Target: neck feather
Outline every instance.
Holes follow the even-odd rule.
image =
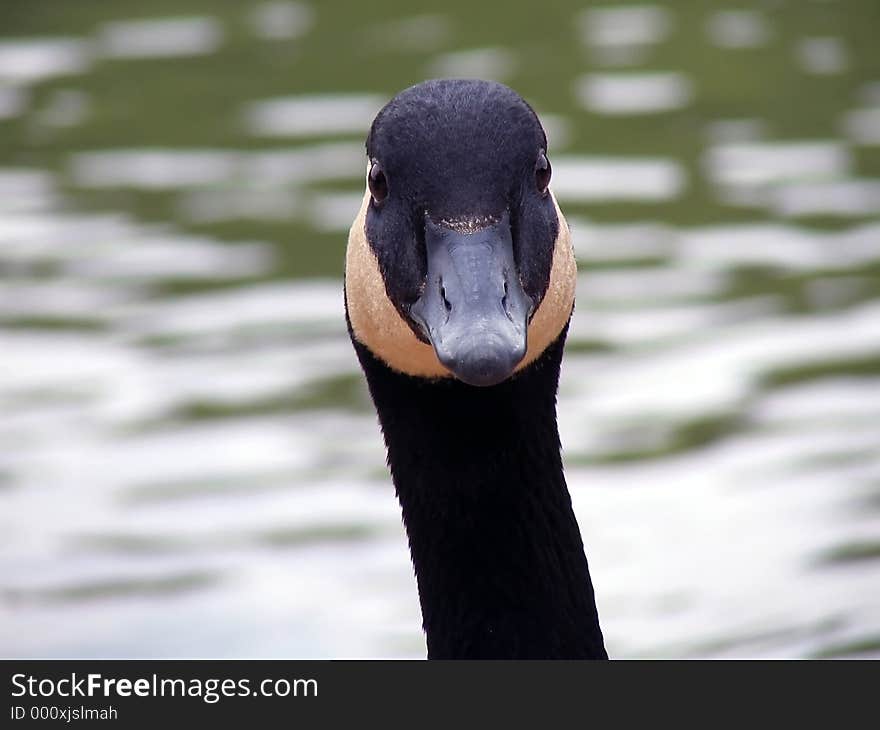
[[[562,469],[555,402],[565,331],[534,364],[507,382],[488,388],[475,388],[451,379],[431,381],[395,373],[354,340],[379,417],[388,450],[388,461],[401,505],[418,584],[429,658],[606,658],[586,557]]]

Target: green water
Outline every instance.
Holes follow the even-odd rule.
[[[731,8],[723,2],[679,2],[668,6],[675,22],[667,35],[630,65],[603,67],[578,38],[577,3],[511,4],[501,12],[493,4],[445,3],[442,14],[420,14],[408,3],[322,3],[314,12],[312,29],[293,39],[257,43],[247,19],[254,3],[224,2],[91,2],[62,3],[46,0],[11,0],[4,5],[3,35],[13,37],[55,35],[88,37],[107,21],[202,14],[222,22],[223,40],[215,53],[197,57],[97,61],[85,74],[48,80],[32,90],[31,108],[41,108],[57,91],[73,88],[87,95],[90,110],[83,122],[64,129],[41,129],[28,114],[0,123],[0,161],[9,165],[39,166],[63,173],[69,154],[77,150],[140,147],[256,149],[277,146],[278,140],[246,135],[240,110],[247,101],[277,96],[365,91],[387,96],[430,75],[432,59],[439,54],[477,48],[499,49],[507,54],[510,69],[501,75],[539,110],[563,116],[567,122],[567,151],[593,154],[673,157],[684,164],[691,182],[678,200],[657,204],[614,203],[567,209],[601,220],[659,219],[674,224],[699,224],[768,218],[759,208],[733,209],[721,205],[701,179],[699,162],[705,146],[707,124],[722,119],[747,117],[761,120],[769,139],[837,137],[842,113],[855,105],[862,84],[880,76],[876,39],[880,10],[875,2],[781,2],[731,6],[754,9],[770,28],[768,43],[741,49],[718,48],[707,38],[706,25],[714,10]],[[298,221],[235,221],[194,226],[176,211],[174,194],[126,190],[72,191],[72,205],[128,211],[147,221],[169,221],[229,241],[255,238],[272,241],[283,255],[273,276],[337,276],[343,243],[338,235],[321,235]],[[694,103],[665,114],[624,117],[592,115],[577,107],[571,90],[575,77],[592,69],[684,71],[694,84]],[[807,37],[831,37],[844,39],[848,68],[825,77],[807,73],[795,63],[796,43]],[[876,146],[852,148],[854,177],[880,175],[880,155]],[[822,215],[806,217],[810,225],[840,226],[842,221]],[[401,34],[414,28],[427,37],[427,43],[409,42]],[[359,190],[360,181],[352,180],[338,190]]]
[[[561,433],[610,649],[616,656],[877,654],[880,463],[880,5],[872,0],[641,5],[446,3],[441,10],[388,2],[263,3],[6,0],[0,10],[0,207],[0,341],[10,369],[0,388],[0,502],[5,503],[0,559],[0,610],[9,618],[0,653],[59,655],[421,655],[415,590],[372,411],[344,331],[339,290],[346,231],[363,188],[362,146],[371,115],[357,112],[298,129],[296,119],[330,98],[364,109],[431,75],[476,75],[497,78],[518,90],[546,120],[561,205],[572,225],[582,278],[560,395]],[[284,134],[269,134],[252,120],[265,101],[298,98],[301,112],[280,114]],[[596,194],[591,182],[609,159],[611,195]],[[166,18],[189,19],[162,29],[124,24]],[[627,172],[619,162],[662,166]]]

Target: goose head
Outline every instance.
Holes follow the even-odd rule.
[[[499,83],[474,80],[432,80],[408,88],[392,99],[376,116],[367,139],[366,191],[348,240],[345,279],[346,306],[352,336],[392,370],[424,379],[454,378],[473,386],[494,387],[530,365],[564,331],[574,304],[576,268],[567,224],[549,187],[551,176],[546,134],[535,112],[516,92]]]

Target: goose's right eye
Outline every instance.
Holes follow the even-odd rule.
[[[535,168],[536,183],[538,191],[542,195],[546,195],[552,172],[551,166],[545,152],[542,149],[538,157]]]
[[[381,203],[387,198],[388,192],[388,185],[386,176],[379,162],[373,161],[370,168],[368,176],[368,184],[373,201],[377,204]]]

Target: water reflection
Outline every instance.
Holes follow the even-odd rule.
[[[796,56],[801,66],[806,72],[817,75],[833,75],[845,72],[849,64],[846,48],[841,39],[832,37],[804,38],[798,45],[796,51]]]
[[[576,87],[576,95],[585,109],[596,113],[610,115],[624,115],[647,114],[669,111],[687,105],[693,96],[692,84],[683,74],[675,72],[634,73],[589,74],[578,80]]]
[[[272,40],[287,40],[306,35],[312,28],[315,21],[315,14],[312,8],[304,3],[281,0],[272,0],[257,5],[253,10],[250,16],[250,21],[256,35],[262,38]]]
[[[662,7],[650,5],[634,5],[618,7],[600,7],[587,9],[578,14],[577,19],[582,42],[591,48],[592,52],[602,63],[610,65],[620,65],[636,63],[643,60],[653,45],[660,43],[668,38],[673,26],[671,14]]]
[[[875,108],[858,109],[845,114],[843,128],[854,143],[864,145],[880,145],[880,101]]]
[[[272,99],[249,104],[245,111],[245,125],[250,134],[264,136],[320,136],[343,133],[360,133],[369,128],[373,118],[385,101],[380,95],[350,94],[346,95],[326,95]]]
[[[106,57],[122,59],[192,56],[214,53],[223,41],[223,34],[219,21],[208,17],[190,17],[129,21],[117,21],[104,24],[99,28],[97,43],[100,54]]]
[[[0,46],[0,411],[0,654],[40,656],[423,656],[415,583],[375,419],[346,334],[339,277],[346,230],[360,203],[365,161],[363,139],[372,116],[390,94],[426,74],[499,77],[524,91],[548,123],[556,193],[568,214],[579,265],[579,296],[560,391],[560,425],[574,501],[588,548],[609,648],[615,656],[747,656],[876,655],[880,649],[880,430],[877,426],[880,361],[880,170],[877,159],[880,68],[870,67],[858,10],[831,28],[836,2],[763,11],[647,5],[557,8],[552,38],[533,17],[512,7],[503,29],[470,33],[472,5],[453,4],[445,14],[400,16],[382,3],[336,16],[330,7],[278,1],[210,9],[193,0],[175,17],[148,17],[134,4],[70,14],[70,26],[43,28],[27,12],[9,22]],[[781,87],[758,80],[797,72],[805,107],[794,120],[778,99]]]
[[[91,55],[88,43],[84,40],[72,38],[23,38],[0,41],[0,79],[7,83],[16,84],[33,84],[57,76],[67,76],[85,72],[91,64]]]
[[[559,200],[576,202],[618,200],[646,200],[650,201],[665,200],[678,197],[685,183],[685,175],[680,165],[672,160],[644,158],[617,158],[574,156],[556,157],[553,164],[556,175],[553,190]]]
[[[748,10],[724,10],[713,13],[710,17],[706,25],[707,32],[712,42],[719,47],[733,49],[745,49],[759,47],[768,43],[772,34],[763,14],[758,11]]]
[[[502,81],[508,81],[516,71],[518,63],[514,54],[509,50],[501,48],[478,48],[442,54],[436,57],[427,67],[427,76],[434,78],[486,78]]]

